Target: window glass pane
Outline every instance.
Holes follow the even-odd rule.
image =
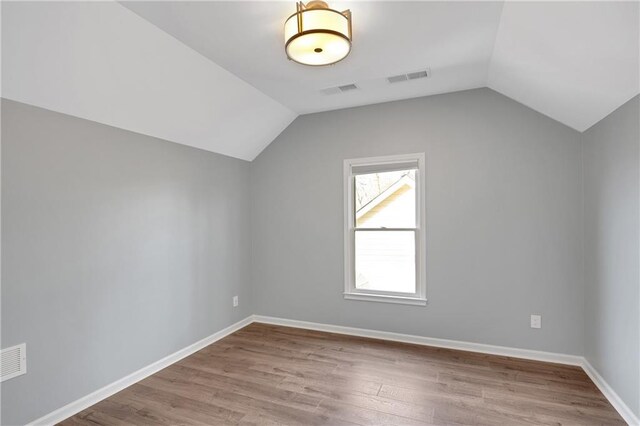
[[[390,172],[355,175],[355,219],[356,227],[373,228],[412,228],[416,226],[415,207],[416,198],[415,185],[415,170],[403,170]]]
[[[416,293],[415,260],[415,231],[355,231],[355,273],[356,289],[412,293]]]

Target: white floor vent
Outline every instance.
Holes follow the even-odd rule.
[[[0,382],[19,376],[26,373],[26,343],[7,348],[0,351],[1,360],[0,361]]]

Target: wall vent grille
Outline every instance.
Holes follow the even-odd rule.
[[[430,77],[431,73],[429,68],[419,71],[403,74],[391,76],[387,77],[387,81],[392,84],[407,81],[419,79],[426,78]]]
[[[19,376],[26,373],[26,344],[22,344],[7,348],[0,351],[0,382]]]

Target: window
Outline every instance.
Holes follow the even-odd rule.
[[[426,301],[424,214],[424,154],[407,155],[345,160],[344,165],[345,207],[345,298],[352,299],[424,305]]]

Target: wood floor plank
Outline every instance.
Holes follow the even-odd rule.
[[[62,422],[64,426],[115,425],[120,426],[143,425],[392,425],[624,425],[623,420],[584,372],[578,367],[329,333],[254,323]]]

